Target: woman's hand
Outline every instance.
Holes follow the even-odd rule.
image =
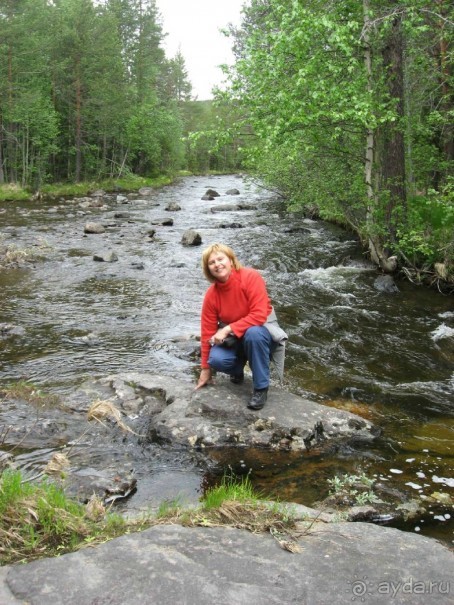
[[[213,380],[211,370],[210,368],[203,368],[201,371],[199,379],[196,386],[194,390],[196,390],[206,385],[207,384],[212,384]]]
[[[231,334],[231,329],[229,325],[227,325],[217,331],[210,340],[210,344],[213,345],[218,345],[222,344],[225,339]]]

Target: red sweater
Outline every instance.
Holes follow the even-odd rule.
[[[219,282],[213,283],[208,289],[204,298],[201,317],[201,362],[202,368],[208,368],[208,358],[210,349],[209,340],[217,331],[219,321],[229,325],[236,336],[241,338],[249,327],[263,325],[272,311],[272,307],[268,295],[265,282],[259,272],[250,268],[243,268],[238,271],[233,269],[226,283]]]

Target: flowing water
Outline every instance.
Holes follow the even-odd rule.
[[[281,323],[290,336],[287,349],[285,387],[293,392],[367,417],[383,429],[383,436],[372,446],[356,445],[323,455],[270,454],[262,451],[230,453],[220,461],[239,472],[248,468],[253,483],[265,492],[278,494],[280,499],[310,504],[328,494],[328,479],[339,473],[364,473],[418,498],[438,494],[454,496],[453,448],[454,426],[454,298],[405,282],[397,282],[399,293],[385,294],[376,288],[377,271],[364,258],[355,237],[341,228],[285,211],[284,204],[276,196],[237,176],[187,177],[152,194],[128,200],[113,200],[107,209],[83,209],[75,201],[3,204],[0,223],[5,242],[42,254],[45,258],[24,269],[9,269],[0,273],[0,322],[23,327],[25,334],[0,341],[2,349],[1,385],[23,379],[63,396],[78,387],[84,380],[122,371],[151,372],[196,381],[196,360],[181,344],[198,334],[202,298],[207,285],[200,271],[201,248],[182,246],[181,237],[191,227],[201,234],[204,246],[219,240],[232,246],[243,263],[261,270]],[[427,516],[405,527],[453,543],[454,524],[450,513],[431,514],[429,505]],[[164,465],[155,471],[164,484],[171,473],[184,485],[184,471]],[[102,221],[108,229],[101,235],[84,235],[86,220]],[[118,255],[118,263],[95,262],[92,254],[111,249]],[[250,209],[211,211],[219,204],[245,204]],[[200,200],[209,186],[222,195],[214,201]],[[171,201],[180,205],[181,211],[165,211]],[[239,188],[240,196],[225,195],[230,188]],[[198,476],[199,486],[212,479]],[[173,218],[173,226],[161,225],[168,218]],[[152,228],[157,232],[152,239],[147,232]]]

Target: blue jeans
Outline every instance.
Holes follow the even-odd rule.
[[[263,389],[269,387],[270,375],[270,361],[274,343],[273,342],[269,331],[263,326],[252,326],[247,330],[242,338],[238,342],[236,347],[228,348],[221,345],[216,345],[212,347],[209,355],[208,363],[212,369],[231,375],[238,375],[242,373],[247,360],[252,370],[253,383],[254,389]]]

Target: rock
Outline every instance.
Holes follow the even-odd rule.
[[[75,342],[87,346],[94,346],[99,345],[101,341],[100,340],[99,333],[98,335],[96,332],[92,332],[88,334],[80,337],[75,338]]]
[[[94,254],[93,259],[94,261],[103,262],[108,262],[110,263],[118,261],[118,257],[116,253],[112,251],[105,251],[107,252],[96,253]]]
[[[165,379],[150,374],[128,373],[104,379],[111,381],[116,390],[115,395],[119,400],[118,390],[122,383],[133,384],[142,392],[153,392],[161,388],[169,402],[163,411],[151,418],[148,430],[149,439],[200,448],[211,446],[222,447],[238,446],[251,447],[260,446],[275,450],[289,450],[302,451],[316,447],[317,451],[330,448],[334,442],[363,440],[367,442],[373,441],[380,431],[368,421],[348,412],[321,405],[276,388],[271,388],[266,406],[259,412],[253,412],[247,409],[246,404],[250,395],[251,386],[246,380],[244,385],[231,385],[229,381],[218,377],[216,387],[210,387],[193,392],[193,386],[181,384],[169,378]]]
[[[155,234],[156,234],[156,230],[154,229],[149,229],[147,232],[148,237],[150,238],[154,238]]]
[[[227,229],[231,228],[232,229],[236,229],[243,228],[243,225],[239,223],[233,222],[234,223],[230,223],[222,224],[218,225],[218,228],[223,229]]]
[[[140,188],[138,192],[140,195],[145,196],[151,195],[154,193],[154,189],[151,187],[142,187],[144,188]]]
[[[145,266],[143,262],[132,262],[131,265],[134,269],[140,270],[144,270],[145,268]]]
[[[188,229],[190,230],[185,231],[182,237],[181,242],[184,246],[196,246],[201,245],[202,241],[202,239],[199,233],[192,229]]]
[[[239,205],[229,204],[224,204],[222,205],[214,206],[210,208],[210,209],[212,213],[221,212],[227,211],[227,212],[240,210],[240,206]]]
[[[175,202],[172,202],[168,204],[165,209],[167,211],[179,211],[181,210],[181,206]]]
[[[152,221],[152,224],[155,225],[169,226],[173,226],[174,222],[172,218],[166,218],[164,219],[157,219]]]
[[[375,289],[381,292],[388,294],[394,294],[399,293],[399,289],[395,283],[393,277],[390,275],[381,275],[375,279],[374,284]]]
[[[371,603],[376,605],[395,602],[401,605],[452,605],[452,571],[454,564],[454,553],[436,541],[413,534],[363,523],[329,523],[312,521],[301,524],[301,536],[291,539],[296,547],[290,552],[278,535],[258,534],[230,527],[184,527],[174,524],[155,526],[140,532],[131,533],[99,545],[49,559],[38,560],[28,564],[3,566],[0,570],[0,600],[3,605],[20,605],[25,602],[40,605],[120,604],[155,603],[166,605],[181,603],[188,605],[267,605],[296,604],[319,605],[325,604],[350,605],[354,601]]]
[[[103,225],[99,223],[93,222],[87,222],[85,225],[84,229],[84,233],[91,234],[100,234],[105,232],[105,229]]]
[[[18,326],[13,324],[4,323],[0,323],[0,340],[6,339],[12,337],[25,335],[25,330],[22,326]]]
[[[238,189],[234,188],[226,191],[226,195],[240,195],[240,191]]]
[[[114,214],[114,218],[117,219],[129,219],[131,216],[130,212],[115,212]]]
[[[285,233],[291,233],[289,234],[300,233],[309,235],[312,233],[310,229],[303,227],[287,227],[289,228],[284,228],[283,231]]]
[[[201,197],[201,200],[206,201],[211,201],[215,199],[213,196],[205,195]]]
[[[218,192],[210,188],[205,192],[205,196],[209,196],[215,198],[215,197],[219,197],[220,195]]]
[[[214,206],[210,209],[212,213],[221,212],[228,211],[226,212],[233,211],[249,211],[256,210],[258,207],[248,204],[224,204],[222,205]]]

